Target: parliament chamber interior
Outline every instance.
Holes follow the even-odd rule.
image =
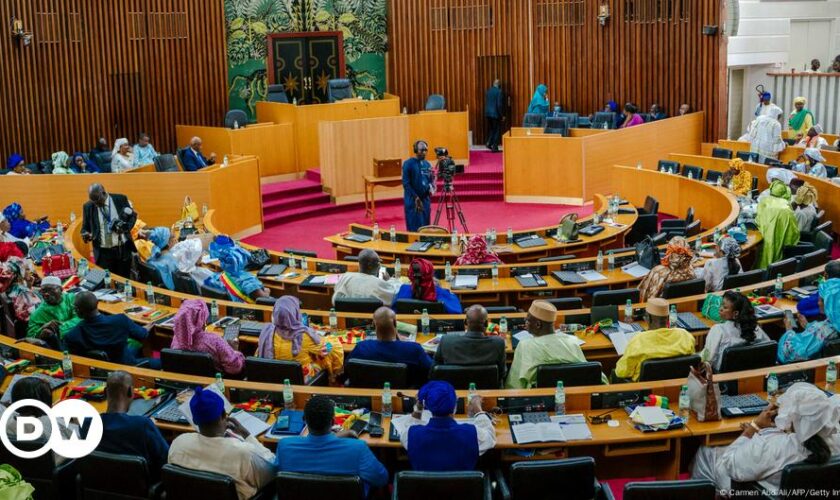
[[[0,499],[588,499],[840,498],[840,408],[836,363],[840,354],[840,193],[840,0],[6,0],[0,6],[10,29],[0,39],[0,109],[7,118],[0,132],[0,300]]]

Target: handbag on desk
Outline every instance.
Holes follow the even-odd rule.
[[[56,276],[62,279],[64,279],[74,274],[70,261],[70,256],[67,252],[61,254],[44,256],[41,262],[42,269],[44,276]]]
[[[266,249],[257,249],[250,252],[250,256],[245,268],[247,270],[252,270],[259,269],[263,268],[266,264],[270,263],[270,257]]]
[[[198,208],[195,202],[193,202],[189,196],[186,196],[184,200],[184,205],[182,209],[181,216],[181,220],[188,219],[194,221],[199,218],[199,213]]]
[[[707,421],[717,421],[721,419],[721,398],[719,386],[713,382],[713,372],[710,363],[705,362],[700,364],[700,368],[691,367],[687,382],[688,392],[691,410],[696,413],[698,421],[702,422]]]
[[[642,241],[635,245],[636,255],[636,260],[638,264],[648,269],[652,269],[661,263],[659,249],[654,244],[652,239],[648,236]]]

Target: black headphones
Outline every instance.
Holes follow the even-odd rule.
[[[420,143],[427,147],[426,148],[428,151],[428,144],[423,140],[419,140],[414,143],[413,148],[414,153],[416,154],[420,151],[418,151]]]

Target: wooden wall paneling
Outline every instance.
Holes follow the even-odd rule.
[[[0,74],[0,113],[14,119],[0,133],[0,154],[4,159],[13,152],[20,152],[31,162],[47,159],[55,151],[89,151],[99,136],[104,136],[111,144],[117,137],[126,137],[133,143],[138,132],[146,131],[159,151],[175,151],[175,123],[220,124],[227,108],[226,67],[223,0],[11,0],[0,3],[0,15],[7,20],[16,15],[32,33],[32,43],[25,47],[9,36],[0,37],[0,55],[5,71]]]

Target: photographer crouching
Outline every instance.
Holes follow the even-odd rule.
[[[125,195],[113,193],[109,195],[101,184],[95,183],[89,187],[89,201],[84,204],[81,234],[84,241],[92,243],[95,262],[98,266],[108,270],[117,275],[126,278],[130,278],[131,255],[135,250],[134,244],[129,234],[137,219],[137,215],[128,199]]]

